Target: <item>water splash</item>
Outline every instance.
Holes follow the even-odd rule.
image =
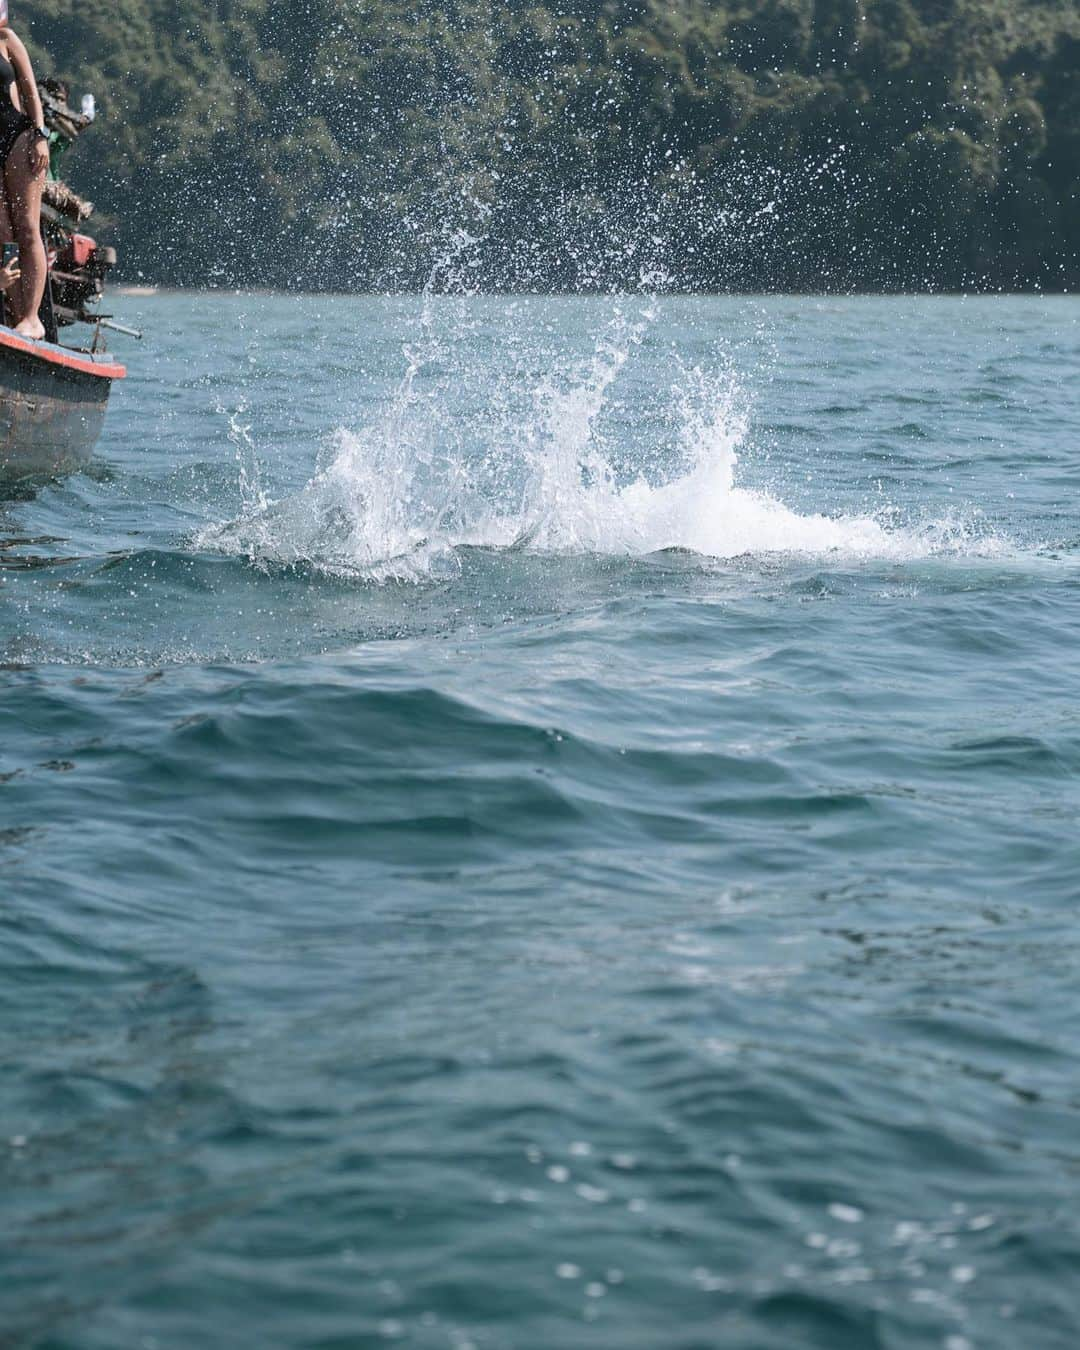
[[[469,351],[475,332],[453,333],[427,294],[416,339],[403,347],[405,371],[381,414],[360,431],[336,430],[316,472],[299,492],[271,502],[249,468],[241,512],[235,520],[201,530],[195,546],[245,557],[256,566],[303,565],[330,575],[376,581],[441,579],[457,571],[461,547],[638,556],[676,548],[723,560],[746,555],[793,554],[904,561],[950,552],[995,553],[999,542],[962,517],[905,528],[888,513],[827,515],[794,511],[767,491],[739,483],[739,453],[749,429],[748,399],[737,376],[721,359],[687,368],[676,355],[667,384],[655,384],[655,353],[642,360],[656,314],[655,301],[617,301],[589,356],[576,360],[549,356],[547,368],[536,373],[537,352]],[[651,454],[629,444],[619,414],[625,396],[649,399],[650,425],[671,430]]]
[[[242,398],[234,409],[229,409],[221,405],[217,407],[218,414],[227,418],[228,426],[228,439],[234,450],[243,514],[250,515],[264,510],[271,504],[263,480],[262,470],[252,432],[252,426],[246,419],[249,413],[249,406],[246,398]]]

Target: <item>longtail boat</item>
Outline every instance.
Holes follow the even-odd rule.
[[[33,341],[0,326],[0,477],[7,479],[50,477],[76,470],[90,458],[101,433],[113,379],[125,378],[126,370],[105,353],[77,350],[49,341]]]
[[[60,181],[46,182],[42,205],[42,229],[50,268],[40,315],[45,328],[44,340],[30,340],[0,325],[0,481],[54,477],[75,470],[89,460],[101,434],[113,381],[126,377],[126,369],[104,350],[103,329],[111,328],[138,337],[138,333],[114,322],[97,308],[103,294],[105,277],[116,261],[116,253],[80,231],[94,208]],[[92,99],[88,113],[76,114],[67,106],[67,90],[51,79],[39,87],[55,159],[93,119]],[[92,333],[87,346],[61,344],[60,332],[74,324],[91,325]],[[7,320],[0,297],[0,320]]]

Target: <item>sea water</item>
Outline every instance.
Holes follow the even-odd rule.
[[[117,313],[148,330],[113,401],[96,464],[64,482],[6,491],[0,523],[0,1343],[60,1350],[215,1347],[687,1347],[987,1350],[1074,1346],[1080,1333],[1080,846],[1080,526],[1080,302],[1070,298],[900,299],[294,299],[221,294],[128,298]]]

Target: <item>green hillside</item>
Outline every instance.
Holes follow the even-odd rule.
[[[170,283],[295,285],[341,289],[421,285],[436,262],[439,286],[569,288],[638,284],[643,275],[676,287],[798,289],[1075,288],[1080,282],[1080,7],[1072,0],[749,0],[491,5],[480,0],[420,8],[389,0],[38,0],[31,15],[15,7],[12,24],[29,40],[40,76],[54,70],[97,97],[101,116],[65,166],[73,185],[94,197],[106,220],[97,227],[121,248],[124,274]]]

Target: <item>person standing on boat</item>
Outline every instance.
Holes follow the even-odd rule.
[[[47,264],[40,228],[41,193],[49,163],[48,137],[43,124],[43,114],[36,81],[25,46],[8,25],[8,0],[0,0],[0,165],[3,181],[3,208],[0,212],[0,231],[5,241],[13,239],[18,243],[22,278],[13,303],[18,315],[15,331],[25,337],[39,339],[45,335],[38,313],[44,292]]]

